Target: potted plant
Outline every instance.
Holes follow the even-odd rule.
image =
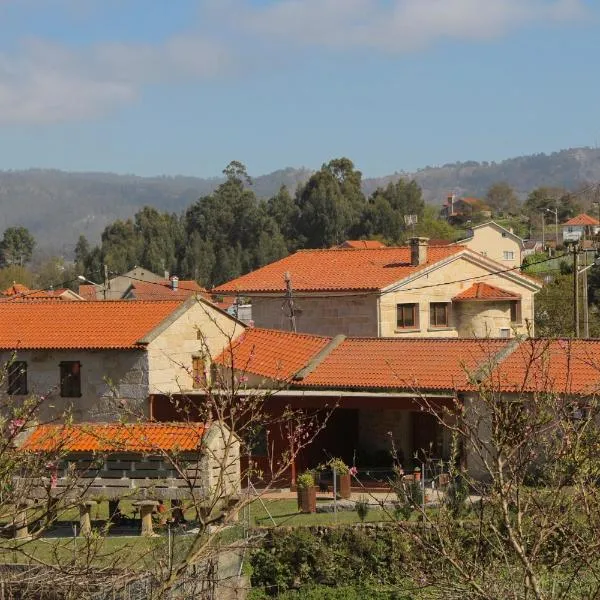
[[[296,481],[298,505],[299,510],[304,513],[316,513],[316,489],[314,476],[312,472],[306,471],[297,477]]]
[[[349,499],[351,496],[351,478],[350,469],[341,458],[332,458],[328,463],[329,468],[331,468],[335,475],[336,479],[336,488],[338,497],[345,499]]]

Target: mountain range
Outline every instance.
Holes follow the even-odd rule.
[[[93,243],[97,242],[104,227],[116,219],[129,217],[146,204],[161,210],[178,213],[202,196],[209,194],[222,182],[222,178],[201,178],[185,176],[167,176],[147,177],[96,172],[88,173],[41,169],[20,171],[0,171],[0,232],[9,226],[22,225],[28,228],[36,238],[40,249],[69,256],[79,235],[84,234]],[[421,186],[426,202],[440,205],[449,192],[472,196],[483,196],[493,183],[507,181],[522,199],[533,189],[543,186],[574,190],[584,185],[600,181],[600,149],[583,147],[563,150],[549,154],[539,154],[517,157],[498,162],[480,162],[472,161],[424,167],[415,172],[400,171],[384,177],[363,179],[363,187],[366,194],[400,177],[416,179]],[[312,171],[305,168],[287,168],[253,178],[253,189],[259,197],[268,198],[284,184],[293,191],[310,177]]]

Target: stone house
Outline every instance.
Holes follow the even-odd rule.
[[[24,398],[31,393],[47,397],[40,416],[44,421],[70,409],[75,421],[111,421],[117,418],[116,402],[124,403],[134,413],[151,417],[152,397],[157,394],[164,396],[192,391],[198,384],[198,378],[205,372],[210,356],[215,356],[245,328],[241,323],[203,298],[197,296],[186,301],[36,302],[0,302],[0,359],[8,370],[1,394]]]
[[[533,333],[534,294],[542,288],[539,281],[464,245],[430,246],[426,238],[412,238],[410,246],[375,248],[336,248],[324,250],[303,250],[220,286],[213,291],[218,294],[251,297],[253,321],[257,327],[291,330],[294,324],[298,332],[333,336],[338,334],[371,337],[509,337],[514,334]],[[289,281],[291,296],[286,286],[286,276]]]
[[[493,221],[488,222],[472,227],[467,238],[456,242],[456,244],[465,246],[476,252],[510,268],[518,268],[521,264],[522,260],[523,240],[511,230],[505,228]]]
[[[311,411],[324,411],[335,405],[326,427],[312,444],[300,454],[291,474],[324,463],[328,457],[337,456],[365,471],[390,466],[392,443],[405,469],[423,462],[433,465],[451,459],[451,434],[422,406],[445,407],[451,412],[458,406],[478,406],[480,384],[487,386],[498,400],[520,398],[535,400],[536,394],[556,394],[557,398],[574,397],[583,399],[597,396],[600,391],[600,340],[494,339],[392,339],[329,337],[259,329],[250,329],[216,360],[225,369],[237,368],[247,378],[248,393],[255,388],[271,388],[273,393],[269,400],[272,412],[281,411],[284,405]],[[276,448],[285,449],[287,441],[274,427],[269,433],[269,442]],[[483,471],[477,457],[466,455],[462,458],[472,474],[477,475]]]

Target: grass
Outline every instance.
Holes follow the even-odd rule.
[[[76,561],[100,567],[112,567],[123,569],[142,570],[159,562],[167,562],[167,539],[164,533],[154,538],[143,538],[139,536],[108,535],[101,529],[89,539],[78,537],[65,537],[45,537],[24,542],[0,540],[0,564],[68,564]],[[248,506],[250,527],[273,527],[272,516],[276,525],[295,527],[340,524],[353,524],[361,522],[356,511],[341,511],[336,514],[330,513],[302,514],[298,510],[296,499],[263,499],[264,505],[257,499]],[[218,534],[218,543],[222,545],[231,544],[243,537],[244,527],[248,514],[242,510],[239,526],[226,529]],[[108,517],[108,502],[98,504],[92,511],[93,525],[101,527]],[[175,554],[185,553],[195,536],[191,535],[175,535]],[[390,521],[392,517],[381,509],[371,508],[364,522],[375,522]],[[58,515],[58,523],[63,526],[69,523],[78,522],[79,516],[78,511],[71,509]],[[133,516],[133,507],[130,501],[121,501],[120,508],[124,515]],[[193,520],[193,512],[187,512],[186,517]],[[319,502],[331,502],[331,500],[323,500]]]
[[[273,526],[273,522],[268,513],[271,514],[277,526],[306,526],[340,524],[351,524],[361,522],[356,511],[341,511],[337,513],[325,513],[305,514],[298,512],[296,499],[265,499],[264,502],[268,511],[257,500],[250,505],[250,526]],[[375,522],[390,521],[391,517],[387,512],[379,509],[371,508],[368,513],[365,522]]]

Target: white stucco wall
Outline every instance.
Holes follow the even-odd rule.
[[[145,351],[20,351],[15,359],[27,362],[28,392],[46,398],[39,413],[39,421],[45,421],[62,416],[67,411],[71,411],[74,421],[116,421],[122,413],[118,400],[125,399],[128,409],[138,414],[146,414],[146,399],[148,395],[148,358]],[[81,365],[81,398],[61,398],[60,393],[60,369],[59,364],[63,361],[79,361]],[[11,357],[10,353],[1,353],[0,359],[4,365]],[[5,394],[6,384],[1,393]]]
[[[509,267],[515,267],[521,265],[521,254],[522,246],[520,242],[501,228],[492,224],[486,224],[472,230],[473,234],[471,238],[457,242],[461,245],[467,246],[474,251]],[[512,252],[514,259],[508,259],[504,257],[504,252]]]

